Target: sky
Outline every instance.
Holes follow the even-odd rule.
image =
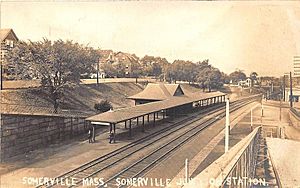
[[[294,56],[300,55],[300,1],[284,2],[268,1],[264,2],[250,1],[245,2],[233,1],[212,2],[178,1],[130,1],[68,2],[64,1],[56,2],[11,2],[3,1],[1,5],[1,28],[12,28],[20,40],[38,41],[45,37],[52,40],[61,39],[68,39],[97,48],[134,53],[140,57],[146,55],[165,57],[170,63],[176,59],[189,60],[195,62],[209,59],[211,64],[226,73],[230,73],[238,69],[243,70],[248,75],[254,70],[260,75],[279,76],[292,70]]]

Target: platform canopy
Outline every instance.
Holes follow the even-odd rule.
[[[187,96],[174,96],[162,101],[153,102],[139,105],[131,107],[110,111],[92,116],[87,118],[86,120],[93,122],[110,123],[116,124],[122,122],[149,114],[162,111],[187,104],[195,102],[199,102],[199,101],[216,97],[221,97],[226,95],[225,93],[219,92],[213,92],[207,93],[197,92]]]

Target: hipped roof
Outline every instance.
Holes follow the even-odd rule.
[[[149,83],[143,91],[135,95],[128,97],[130,99],[137,99],[156,100],[164,100],[169,98],[173,96],[175,96],[176,90],[179,89],[183,92],[179,84],[168,84],[158,83],[160,84],[154,83]]]

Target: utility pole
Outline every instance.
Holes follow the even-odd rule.
[[[229,141],[230,127],[229,112],[229,98],[227,98],[226,101],[226,116],[225,131],[225,153],[228,152],[229,146]]]
[[[280,97],[280,114],[279,119],[281,123],[282,115],[282,99]]]
[[[285,75],[283,75],[283,98],[284,102],[286,99],[285,92],[286,94],[285,90],[285,86],[286,88],[285,83]]]
[[[293,97],[292,84],[292,72],[290,72],[290,106],[292,109],[293,105]]]
[[[99,60],[97,63],[97,85],[99,85]]]

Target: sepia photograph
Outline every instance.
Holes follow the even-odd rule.
[[[0,159],[0,188],[140,188],[300,188],[300,1],[162,1],[78,0],[0,0]]]

